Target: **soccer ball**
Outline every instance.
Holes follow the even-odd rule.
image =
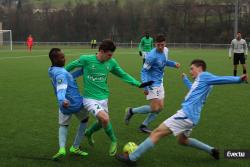
[[[135,151],[138,146],[136,143],[132,142],[128,142],[128,143],[124,145],[123,150],[124,153],[129,154]]]

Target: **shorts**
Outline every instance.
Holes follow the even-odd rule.
[[[148,91],[148,95],[146,95],[146,99],[148,100],[155,99],[164,99],[165,95],[165,93],[164,88],[162,83],[159,87],[149,87]]]
[[[108,113],[108,99],[100,100],[91,99],[87,98],[84,98],[83,101],[84,108],[89,112],[93,114],[95,116],[101,111],[106,111],[104,112]]]
[[[234,53],[233,62],[234,65],[238,65],[240,61],[240,64],[245,64],[245,57],[244,53]]]
[[[75,115],[79,120],[80,121],[84,120],[84,119],[88,118],[88,113],[83,107],[79,112],[71,114],[63,114],[60,110],[59,108],[59,112],[58,116],[59,122],[58,120],[59,125],[69,125],[71,117],[73,116],[71,115]]]
[[[185,113],[181,110],[180,110],[175,114],[163,122],[165,126],[166,126],[172,131],[174,136],[178,136],[178,135],[183,133],[186,137],[189,137],[191,133],[194,126],[193,122],[189,119],[186,117]]]
[[[142,57],[144,60],[149,52],[146,52],[142,51]]]

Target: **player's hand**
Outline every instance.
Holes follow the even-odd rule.
[[[177,69],[180,68],[181,65],[178,63],[176,63],[176,67]]]
[[[140,85],[139,88],[144,88],[144,87],[152,85],[154,82],[155,81],[147,81],[149,82],[145,82]]]
[[[68,100],[64,100],[62,104],[62,105],[64,108],[68,108],[70,103],[69,102]]]
[[[247,81],[248,77],[246,74],[242,74],[244,75],[241,75],[240,79],[242,80],[240,81]]]
[[[148,96],[147,95],[149,94],[148,90],[144,90],[144,95]]]
[[[182,73],[182,78],[186,77],[187,75],[184,73]]]
[[[142,56],[142,52],[140,51],[139,50],[139,55]]]

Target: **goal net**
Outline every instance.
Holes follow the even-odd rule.
[[[12,31],[10,30],[0,30],[0,49],[3,50],[12,50]]]

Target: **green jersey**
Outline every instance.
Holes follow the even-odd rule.
[[[139,47],[139,49],[140,51],[149,52],[153,49],[153,38],[149,37],[150,38],[143,37],[140,42]]]
[[[83,82],[84,86],[83,93],[83,97],[88,98],[99,100],[107,99],[109,96],[109,91],[107,83],[108,73],[110,72],[115,75],[119,77],[124,81],[132,85],[139,87],[141,83],[125,72],[119,65],[116,61],[116,60],[112,58],[107,61],[103,62],[101,62],[97,59],[96,55],[82,55],[79,59],[74,61],[70,63],[65,67],[67,71],[71,71],[75,68],[79,67],[83,68]]]

